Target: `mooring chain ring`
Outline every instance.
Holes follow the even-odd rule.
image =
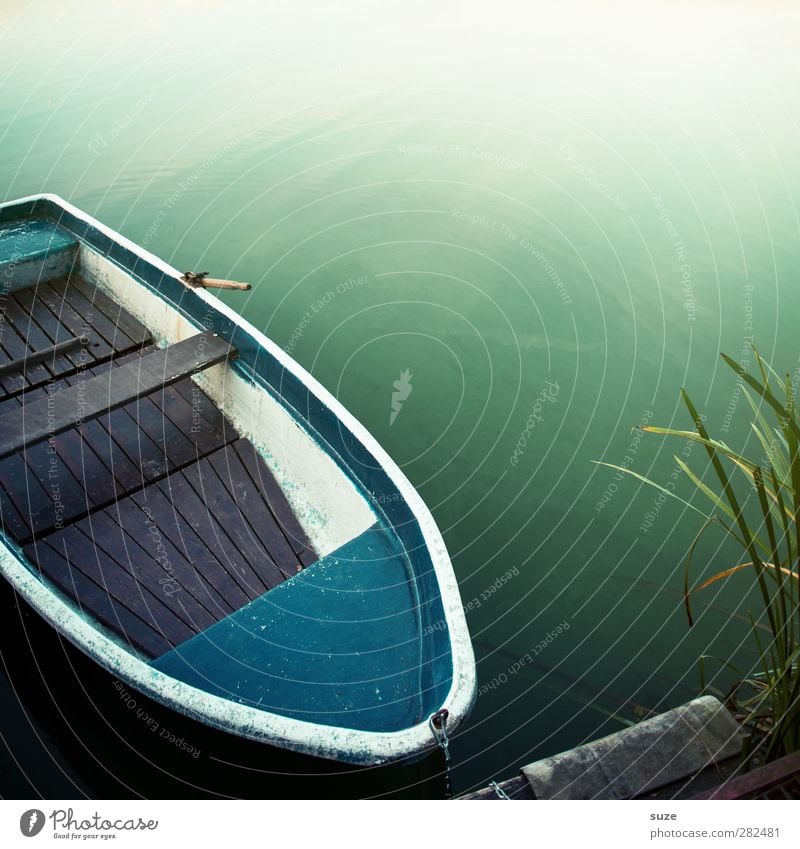
[[[498,798],[502,800],[511,800],[511,798],[501,786],[495,781],[491,781],[489,786],[495,793]]]
[[[449,711],[443,708],[430,716],[429,723],[436,744],[441,748],[445,758],[445,761],[449,764],[451,756],[449,750],[449,738],[446,725],[449,715]]]
[[[443,708],[432,714],[429,720],[429,725],[436,745],[441,749],[444,758],[445,772],[445,795],[448,800],[452,797],[450,769],[451,756],[449,748],[449,737],[447,729],[447,722],[449,715],[449,711]]]

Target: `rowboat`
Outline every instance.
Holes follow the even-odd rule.
[[[434,520],[414,488],[372,436],[302,366],[212,294],[203,274],[182,273],[53,194],[41,194],[0,205],[0,569],[15,591],[54,628],[125,685],[191,718],[247,739],[350,764],[376,764],[422,754],[451,734],[467,717],[475,698],[475,661],[451,562]]]

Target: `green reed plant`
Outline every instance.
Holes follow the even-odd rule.
[[[709,485],[679,457],[674,458],[694,487],[710,501],[713,509],[708,514],[654,481],[625,468],[602,463],[654,487],[704,516],[704,523],[690,547],[684,570],[684,602],[690,627],[693,623],[692,596],[729,577],[742,582],[748,593],[755,583],[760,610],[757,618],[749,613],[750,637],[759,657],[758,671],[742,675],[732,657],[721,662],[739,676],[725,699],[744,724],[759,731],[761,756],[769,760],[800,749],[800,582],[797,577],[800,554],[800,421],[795,404],[795,386],[789,375],[780,378],[753,348],[758,371],[755,376],[723,353],[722,360],[740,376],[742,391],[752,411],[751,429],[764,454],[758,460],[750,459],[719,440],[710,437],[694,404],[683,389],[682,398],[694,425],[694,430],[645,426],[643,431],[690,440],[705,447],[716,483]],[[719,528],[741,548],[740,561],[692,587],[692,560],[700,539],[712,527]],[[701,685],[704,689],[704,656],[701,660]],[[748,485],[747,496],[740,485],[742,477]]]

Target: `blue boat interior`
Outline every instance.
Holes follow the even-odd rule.
[[[0,327],[0,427],[52,397],[60,407],[88,380],[111,388],[126,363],[142,361],[158,349],[147,328],[81,275],[82,246],[105,256],[198,325],[227,339],[239,355],[228,366],[278,399],[350,477],[373,508],[376,524],[335,551],[320,558],[260,454],[186,373],[171,383],[39,441],[0,459],[0,516],[7,545],[36,574],[106,634],[162,672],[216,696],[270,712],[319,724],[371,731],[395,731],[417,724],[443,704],[452,682],[452,657],[438,583],[416,518],[381,467],[327,407],[241,327],[221,313],[208,318],[208,306],[175,279],[47,198],[0,209],[0,294],[4,319]],[[82,338],[80,350],[58,348],[65,340]]]
[[[403,556],[386,530],[376,524],[357,538],[202,633],[153,661],[154,667],[201,689],[275,713],[321,724],[375,731],[398,730],[417,724],[437,708],[450,685],[449,678],[427,689],[422,679],[425,664],[420,605]]]

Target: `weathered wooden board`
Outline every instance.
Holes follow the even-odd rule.
[[[208,582],[225,601],[233,612],[249,602],[252,597],[246,593],[236,578],[214,554],[206,543],[185,519],[174,502],[168,499],[158,486],[151,486],[131,496],[131,501],[143,510],[148,510],[159,517],[159,529],[166,544],[177,550]]]
[[[29,318],[29,328],[34,324],[50,343],[37,350],[43,350],[73,338],[75,334],[71,333],[58,319],[47,306],[44,302],[39,299],[33,289],[23,289],[13,293],[11,297]],[[53,370],[62,357],[69,363],[72,369],[80,368],[92,359],[85,350],[73,351],[69,350],[54,355],[49,364]]]
[[[59,295],[50,283],[41,283],[36,290],[36,295],[57,318],[59,322],[73,335],[87,337],[87,350],[94,361],[104,360],[111,355],[120,351],[102,336],[94,326],[93,322],[89,321],[76,311],[63,295]]]
[[[131,612],[127,605],[116,600],[106,587],[87,578],[79,568],[73,568],[68,549],[57,550],[43,540],[26,546],[25,553],[34,565],[66,595],[74,599],[82,609],[89,613],[128,642],[132,647],[152,658],[172,649],[172,644],[153,624]]]
[[[83,283],[77,276],[72,276],[69,280],[63,279],[51,282],[50,285],[56,297],[64,301],[90,326],[107,341],[115,351],[120,352],[140,347],[151,338],[145,327],[124,310],[112,302],[110,307],[106,305],[110,300],[95,288]]]
[[[215,475],[205,475],[204,479],[208,482],[206,489],[210,504],[213,495],[230,505],[246,518],[248,525],[264,550],[268,552],[287,579],[299,571],[303,566],[268,506],[261,491],[254,483],[236,450],[214,453],[208,457],[208,463]]]

